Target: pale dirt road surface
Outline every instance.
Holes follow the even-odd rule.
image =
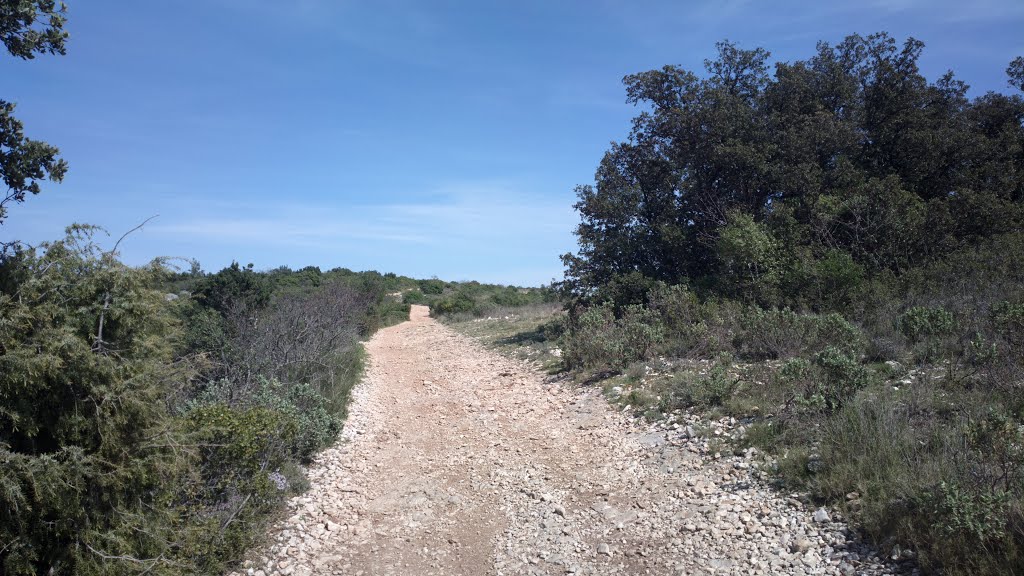
[[[274,527],[267,548],[255,552],[238,574],[354,575],[625,574],[896,574],[851,538],[844,525],[767,488],[749,475],[758,466],[755,455],[716,457],[708,451],[708,441],[677,430],[641,430],[613,411],[598,393],[561,385],[519,362],[502,357],[429,318],[427,307],[413,306],[411,321],[378,332],[366,345],[370,361],[365,379],[356,389],[342,441],[320,455],[310,471],[311,491],[289,502],[290,517]]]

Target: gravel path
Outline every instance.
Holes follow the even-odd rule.
[[[427,308],[414,305],[411,321],[378,332],[367,345],[370,361],[366,378],[356,389],[343,440],[320,455],[310,471],[311,491],[289,502],[291,516],[274,527],[270,545],[251,559],[239,574],[353,575],[508,574],[896,574],[898,566],[886,567],[864,547],[848,540],[848,529],[828,516],[767,488],[756,478],[760,459],[754,454],[718,456],[709,452],[709,442],[676,423],[675,429],[642,429],[612,410],[598,394],[561,385],[456,333],[427,317]],[[729,422],[721,422],[708,435],[728,433]]]

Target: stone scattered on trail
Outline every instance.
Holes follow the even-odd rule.
[[[823,508],[819,508],[814,514],[813,517],[814,522],[819,523],[824,523],[831,522],[831,518],[827,511]]]
[[[802,554],[806,552],[811,548],[812,544],[808,539],[803,537],[799,537],[793,541],[790,545],[790,551],[794,553],[798,553]]]

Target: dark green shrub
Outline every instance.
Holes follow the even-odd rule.
[[[330,412],[327,400],[320,392],[308,384],[303,383],[286,386],[275,380],[261,379],[261,384],[253,398],[253,404],[279,412],[295,423],[295,432],[287,447],[290,456],[304,462],[309,462],[317,451],[330,445],[335,441],[342,425],[340,418]]]
[[[720,228],[715,246],[715,254],[719,262],[719,269],[716,277],[720,292],[747,302],[772,304],[778,301],[778,289],[782,272],[780,244],[767,226],[757,221],[750,215],[734,209],[727,215],[725,225]]]
[[[836,312],[813,317],[811,330],[814,339],[809,342],[808,349],[814,351],[819,351],[829,347],[835,347],[847,355],[856,358],[860,357],[864,352],[866,339],[861,329],[854,325],[841,315]]]
[[[568,325],[566,316],[562,315],[555,318],[541,325],[540,329],[548,341],[549,340],[555,340],[561,337],[566,332]]]
[[[952,313],[942,308],[933,308],[916,306],[908,309],[897,320],[897,326],[900,332],[912,343],[918,343],[931,338],[952,334],[956,327]]]
[[[859,392],[869,386],[870,378],[868,370],[855,359],[837,347],[827,347],[810,361],[803,358],[793,358],[782,364],[772,377],[775,385],[785,391],[786,396],[792,399],[791,409],[797,412],[806,411],[822,411],[834,413]]]
[[[849,253],[834,249],[828,251],[824,257],[813,264],[813,285],[816,290],[815,300],[812,304],[814,309],[821,310],[846,310],[852,306],[862,291],[865,281],[866,272],[864,266],[856,262]]]
[[[222,404],[211,404],[194,408],[183,420],[183,427],[193,443],[201,447],[201,466],[187,478],[183,478],[177,498],[178,512],[186,524],[182,527],[183,545],[180,552],[197,573],[221,573],[231,559],[240,557],[261,536],[268,514],[280,504],[288,492],[281,470],[290,467],[289,444],[293,444],[297,428],[295,420],[284,414],[262,407],[232,408]]]
[[[1024,302],[1019,302],[1013,303],[1005,301],[993,306],[991,310],[991,318],[993,326],[996,332],[1009,343],[1018,346],[1024,347]]]
[[[716,323],[717,315],[708,311],[717,310],[714,303],[701,304],[697,296],[685,286],[660,284],[648,294],[649,308],[657,313],[664,328],[664,353],[676,356],[698,356],[726,350],[728,337],[724,337],[723,330],[713,333],[708,323]]]
[[[193,294],[204,305],[226,315],[237,308],[254,309],[263,308],[269,302],[272,291],[272,287],[265,276],[254,271],[251,264],[243,268],[236,262],[216,273],[202,278],[195,287]]]
[[[230,491],[245,493],[253,492],[265,499],[276,492],[269,477],[270,473],[281,468],[288,460],[299,429],[298,422],[291,415],[261,406],[233,408],[223,404],[207,404],[190,410],[185,419],[186,429],[203,446],[202,475],[205,485],[213,490],[204,497],[218,498]]]
[[[404,292],[402,296],[402,302],[405,304],[422,304],[426,301],[426,297],[422,291],[415,289]]]
[[[641,273],[636,271],[623,274],[616,274],[608,282],[601,285],[588,301],[598,303],[612,303],[616,316],[621,316],[626,306],[635,305],[645,305],[648,301],[648,296],[660,283],[653,279],[645,276]]]
[[[171,447],[184,442],[169,429],[166,382],[186,382],[193,376],[188,360],[173,361],[180,330],[158,285],[167,272],[160,262],[130,269],[92,242],[93,227],[70,227],[66,239],[24,251],[15,259],[0,258],[0,429],[0,573],[12,575],[51,574],[124,574],[135,570],[132,564],[103,556],[159,557],[165,550],[170,523],[166,509],[159,506],[159,500],[188,459]],[[152,571],[168,574],[168,566],[156,562]]]
[[[518,307],[527,305],[535,301],[527,294],[514,287],[507,287],[497,291],[491,295],[490,300],[495,304],[499,306],[510,307]]]
[[[453,295],[437,301],[431,308],[431,314],[437,316],[458,314],[461,313],[474,313],[477,309],[477,303],[470,295],[463,291],[461,291]]]
[[[332,444],[340,431],[342,423],[340,417],[331,410],[330,403],[319,390],[306,383],[285,384],[275,379],[258,376],[254,388],[238,390],[230,381],[223,380],[210,384],[194,399],[186,410],[190,413],[212,405],[232,406],[238,409],[264,408],[282,416],[295,426],[288,439],[283,441],[287,457],[308,462],[317,451]]]
[[[376,303],[368,307],[360,324],[359,329],[360,336],[367,338],[382,328],[399,324],[409,319],[410,304],[405,302],[397,302],[389,298],[382,298]]]
[[[445,289],[445,282],[436,279],[418,280],[419,291],[426,295],[442,295]]]
[[[819,371],[820,375],[818,393],[824,400],[825,409],[834,412],[840,408],[858,392],[866,388],[869,383],[869,372],[857,360],[837,347],[829,347],[815,356],[814,365]]]

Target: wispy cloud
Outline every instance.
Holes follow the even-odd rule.
[[[340,209],[333,205],[291,203],[262,207],[257,214],[255,205],[229,215],[202,213],[173,216],[150,228],[153,233],[173,237],[181,237],[228,244],[314,246],[355,241],[423,245],[449,243],[490,243],[513,239],[529,242],[531,238],[549,238],[553,235],[564,236],[573,226],[575,214],[565,198],[552,199],[533,193],[520,191],[501,183],[484,182],[451,184],[441,187],[428,196],[437,200],[419,202],[353,205]]]

